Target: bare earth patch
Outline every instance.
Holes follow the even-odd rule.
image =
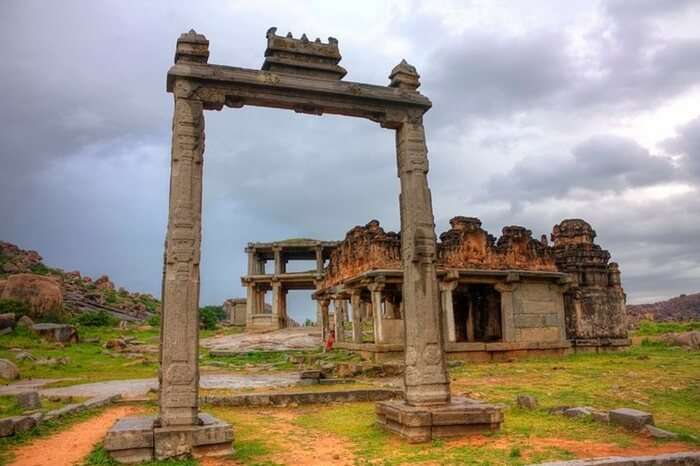
[[[98,416],[75,424],[68,429],[46,438],[41,438],[13,450],[16,459],[8,466],[46,466],[71,465],[80,462],[92,451],[96,444],[102,441],[107,431],[118,418],[143,413],[143,408],[128,406],[118,406],[107,410]]]

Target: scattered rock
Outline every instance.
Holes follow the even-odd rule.
[[[609,411],[609,415],[610,423],[622,426],[629,429],[639,431],[643,429],[647,425],[654,425],[654,422],[652,414],[638,410],[629,408],[620,408]]]
[[[557,415],[561,415],[567,410],[571,408],[570,406],[557,406],[552,408],[548,409],[548,413],[551,414]]]
[[[592,419],[597,422],[604,423],[609,423],[610,421],[608,412],[604,411],[598,411],[594,410],[591,414]]]
[[[86,338],[82,341],[85,343],[90,343],[94,344],[96,343],[100,343],[101,340],[100,337],[88,337],[90,338]]]
[[[124,320],[121,320],[119,323],[119,330],[127,330],[128,328],[128,322]]]
[[[23,392],[16,395],[17,403],[25,410],[32,410],[41,408],[41,402],[38,391],[26,391],[28,392]]]
[[[34,316],[43,316],[52,313],[58,313],[62,312],[63,306],[63,295],[60,284],[54,278],[46,276],[27,273],[19,273],[8,277],[0,298],[18,301],[25,303],[29,306]]]
[[[14,420],[11,418],[2,418],[0,421],[0,437],[5,437],[10,436],[14,434]]]
[[[41,323],[32,326],[32,331],[47,341],[52,341],[60,343],[76,343],[80,340],[76,328],[71,325],[65,324]]]
[[[19,351],[15,356],[15,360],[17,361],[21,361],[28,360],[32,361],[36,359],[32,354],[26,351]]]
[[[700,331],[692,331],[680,333],[676,333],[665,335],[663,339],[666,343],[672,345],[685,347],[696,350],[700,350]]]
[[[30,430],[37,425],[37,418],[33,416],[17,416],[12,418],[14,425],[14,433],[22,433]]]
[[[17,322],[17,327],[20,328],[24,328],[31,329],[35,324],[33,320],[28,316],[24,314]]]
[[[563,415],[569,417],[584,417],[591,416],[593,409],[589,407],[573,407],[563,411]]]
[[[526,409],[531,410],[536,409],[538,405],[538,401],[534,396],[526,394],[519,394],[516,399],[518,407],[522,409]]]
[[[103,275],[94,281],[94,283],[97,289],[107,289],[114,290],[114,285],[111,281],[107,275]]]
[[[459,368],[464,366],[464,362],[460,360],[448,360],[447,363],[447,367],[450,368]]]
[[[656,427],[652,425],[646,425],[643,430],[652,437],[658,439],[674,439],[678,438],[678,434],[664,430]]]
[[[300,377],[302,380],[309,379],[314,380],[318,380],[322,378],[323,376],[322,372],[319,370],[307,370],[302,372],[301,371]]]
[[[19,371],[16,365],[10,361],[5,359],[0,359],[0,378],[8,380],[14,380],[20,377]]]
[[[11,330],[15,327],[16,321],[16,317],[14,313],[5,313],[0,315],[0,330],[7,329],[9,328]]]
[[[70,363],[70,358],[65,356],[64,357],[54,358],[45,358],[37,360],[35,364],[45,366],[54,367],[62,365],[66,365]]]
[[[127,345],[127,342],[122,338],[116,338],[118,339],[113,339],[109,340],[105,343],[104,348],[109,349],[118,350],[122,350],[126,349]]]

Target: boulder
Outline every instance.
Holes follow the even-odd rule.
[[[518,408],[532,410],[537,408],[538,404],[537,400],[534,396],[526,394],[521,394],[517,396],[516,402],[517,401]]]
[[[36,359],[32,354],[26,351],[19,351],[15,356],[15,360],[18,361],[30,360],[31,361]]]
[[[107,275],[103,275],[96,279],[94,283],[97,289],[107,289],[114,290],[114,285],[111,281]]]
[[[10,436],[14,434],[14,422],[13,418],[2,418],[0,421],[0,437],[5,437]]]
[[[48,341],[52,341],[60,343],[76,343],[80,340],[76,328],[71,325],[65,324],[41,323],[33,325],[31,330],[42,338]]]
[[[569,417],[584,417],[591,416],[592,412],[593,412],[592,408],[588,407],[575,407],[564,410],[563,415]]]
[[[700,350],[700,331],[692,331],[680,333],[675,333],[667,335],[663,338],[665,342],[671,345],[677,346],[681,346],[696,350]]]
[[[594,421],[606,424],[610,422],[609,415],[609,413],[605,411],[600,411],[594,410],[591,414],[592,418]]]
[[[10,361],[5,359],[0,359],[0,378],[8,380],[13,380],[18,379],[20,375],[18,369],[16,365]]]
[[[38,391],[26,391],[28,392],[23,392],[16,395],[17,403],[25,410],[33,410],[41,408],[41,402]]]
[[[19,434],[30,430],[35,427],[36,427],[37,423],[37,418],[34,416],[29,415],[25,416],[17,416],[12,418],[14,422],[14,432]]]
[[[24,315],[17,322],[17,327],[20,327],[30,329],[35,325],[34,321],[28,316]]]
[[[60,285],[57,280],[50,277],[27,273],[19,273],[21,274],[11,275],[7,280],[1,295],[0,299],[8,299],[26,303],[34,316],[43,316],[51,313],[62,312],[63,306],[63,296]]]
[[[16,317],[14,313],[3,313],[5,314],[0,314],[0,330],[8,328],[10,329],[14,328],[14,327],[16,323]]]
[[[641,431],[647,425],[654,425],[654,422],[652,414],[639,410],[628,408],[619,408],[614,410],[609,411],[609,419],[611,424],[619,425],[632,430]]]

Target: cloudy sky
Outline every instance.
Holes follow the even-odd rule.
[[[431,162],[430,180],[438,233],[447,230],[450,216],[478,216],[493,235],[509,224],[525,225],[538,237],[565,217],[582,217],[594,225],[600,243],[619,261],[629,303],[646,302],[700,290],[700,23],[700,4],[697,0],[543,1],[400,1],[304,2],[46,1],[7,0],[0,3],[0,70],[3,92],[0,121],[0,238],[40,252],[48,264],[95,276],[107,272],[119,286],[158,294],[166,222],[172,98],[164,89],[178,34],[194,27],[210,39],[210,62],[258,69],[262,63],[267,27],[277,26],[280,33],[338,38],[347,80],[387,85],[389,70],[403,58],[416,66],[423,79],[421,90],[435,104],[425,118]],[[339,239],[353,226],[377,217],[387,229],[399,229],[393,134],[374,123],[335,116],[318,117],[268,109],[246,108],[207,113],[202,271],[202,304],[215,304],[242,293],[239,276],[246,270],[243,249],[248,241],[303,237]],[[312,315],[304,295],[293,299],[293,317]]]

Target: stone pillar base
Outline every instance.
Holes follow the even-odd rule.
[[[498,405],[482,403],[478,401],[460,397],[453,397],[449,404],[434,406],[411,406],[402,400],[381,401],[376,404],[377,423],[386,430],[398,434],[410,443],[428,442],[435,438],[453,437],[499,430],[503,419],[502,406]]]
[[[155,416],[128,417],[118,420],[107,433],[104,444],[105,448],[112,458],[118,462],[129,464],[178,457],[190,456],[194,457],[215,456],[225,456],[233,453],[232,443],[234,435],[233,428],[228,424],[208,414],[199,413],[200,425],[195,426],[155,427]]]

